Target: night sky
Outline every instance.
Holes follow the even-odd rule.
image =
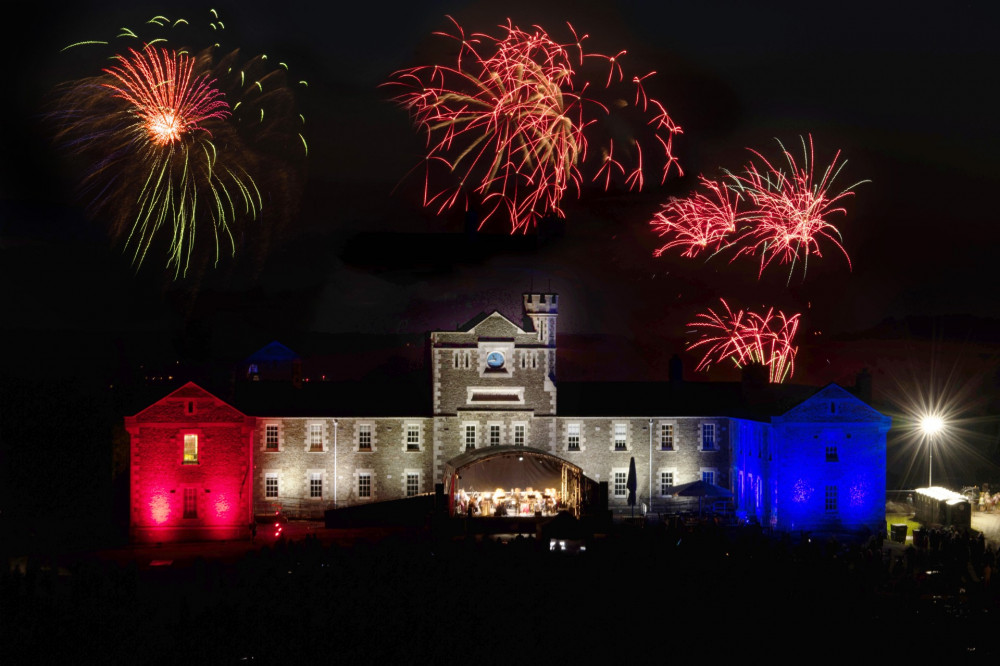
[[[995,291],[998,171],[996,14],[991,4],[864,3],[608,2],[584,9],[579,2],[478,2],[358,3],[347,11],[316,3],[254,1],[199,4],[80,3],[66,10],[38,2],[35,16],[11,26],[5,44],[8,88],[0,114],[0,257],[2,330],[14,358],[71,374],[93,354],[97,364],[139,363],[149,356],[240,356],[276,338],[293,342],[306,334],[415,334],[452,327],[494,307],[519,318],[520,293],[531,288],[560,292],[560,336],[602,336],[621,353],[613,378],[652,378],[665,370],[665,359],[684,347],[686,322],[722,297],[735,304],[804,313],[799,341],[803,368],[821,366],[816,345],[839,336],[864,334],[890,317],[961,315],[1000,319]],[[154,13],[206,23],[212,5],[227,25],[222,44],[247,54],[273,53],[310,84],[298,97],[311,152],[299,212],[269,242],[262,260],[228,262],[203,277],[173,282],[155,258],[137,270],[109,240],[102,219],[89,219],[75,190],[80,173],[51,144],[43,100],[57,83],[79,75],[87,60],[59,50],[70,42],[110,37],[119,26],[137,26]],[[381,85],[397,69],[432,62],[442,45],[431,33],[450,28],[449,14],[468,30],[499,34],[498,24],[541,25],[558,38],[566,38],[565,21],[589,36],[589,50],[606,53],[628,50],[624,64],[635,73],[657,70],[648,87],[685,131],[675,143],[685,176],[635,194],[586,189],[580,199],[566,201],[564,233],[510,242],[499,219],[469,246],[460,209],[438,216],[420,207],[420,175],[406,176],[421,160],[424,141]],[[648,224],[661,201],[690,192],[699,174],[717,176],[719,167],[740,168],[752,147],[777,158],[775,137],[791,147],[811,132],[821,165],[839,149],[847,163],[838,185],[866,180],[847,201],[848,215],[835,218],[854,268],[829,244],[804,277],[774,266],[758,281],[755,262],[651,257],[659,243]],[[93,350],[101,339],[142,342],[125,359]],[[799,381],[829,377],[804,370]],[[981,331],[961,330],[955,334],[982,338]]]

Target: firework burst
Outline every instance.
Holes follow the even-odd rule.
[[[624,108],[638,109],[657,142],[646,153],[659,154],[662,181],[677,163],[671,151],[673,134],[680,132],[660,103],[646,95],[643,82],[649,75],[628,80],[620,65],[621,52],[614,57],[585,53],[582,44],[587,35],[579,36],[569,27],[574,40],[566,45],[553,40],[540,26],[526,32],[508,21],[500,37],[477,33],[467,37],[460,25],[452,19],[456,33],[435,33],[458,42],[459,48],[454,66],[420,66],[395,72],[389,84],[406,89],[393,99],[409,111],[415,125],[426,133],[428,144],[423,204],[443,212],[471,193],[485,208],[484,223],[501,209],[509,217],[513,233],[528,230],[546,215],[565,216],[560,205],[568,191],[579,195],[584,181],[600,182],[606,189],[619,180],[630,189],[642,189],[647,168],[639,141],[619,131],[617,144],[608,119]],[[635,102],[601,103],[589,94],[596,89],[611,90],[626,83]],[[440,191],[434,187],[432,170],[442,168],[458,183]],[[601,77],[596,85],[582,73],[585,61],[601,64]],[[589,134],[597,134],[598,156],[588,170]]]
[[[717,312],[709,307],[706,313],[697,314],[695,321],[687,325],[701,332],[700,339],[688,345],[687,350],[704,349],[704,355],[696,368],[697,371],[706,370],[714,364],[731,361],[739,368],[756,363],[767,368],[770,382],[775,383],[783,382],[794,374],[794,362],[798,349],[793,343],[799,324],[799,314],[788,316],[772,307],[761,313],[741,310],[733,311],[724,299],[720,299],[724,309]]]
[[[758,279],[771,264],[789,265],[788,282],[800,265],[804,280],[810,256],[822,258],[822,244],[830,243],[843,254],[850,268],[851,262],[838,229],[831,221],[832,216],[846,213],[843,202],[863,180],[835,194],[832,190],[834,181],[847,161],[839,163],[840,151],[836,153],[830,165],[817,178],[812,135],[802,139],[803,158],[801,163],[778,141],[788,170],[776,166],[758,151],[749,148],[754,157],[739,173],[724,170],[726,177],[721,181],[699,178],[703,192],[696,192],[685,198],[675,198],[663,205],[650,224],[654,231],[669,241],[653,252],[658,257],[673,248],[685,248],[681,256],[694,257],[703,250],[712,250],[711,256],[727,251],[733,251],[731,262],[742,256],[759,256]]]
[[[702,176],[700,181],[706,193],[699,192],[685,198],[671,198],[655,215],[651,224],[660,237],[666,237],[670,240],[654,252],[654,256],[659,257],[665,252],[676,247],[685,248],[681,256],[693,258],[706,249],[713,253],[719,250],[727,239],[745,219],[738,211],[739,196],[723,183],[709,180]]]
[[[89,200],[92,215],[109,220],[113,237],[122,242],[137,268],[152,254],[163,254],[175,280],[195,265],[217,265],[222,253],[233,255],[250,234],[261,248],[270,229],[248,224],[261,221],[265,199],[277,209],[268,219],[272,226],[294,208],[306,147],[301,131],[302,118],[294,112],[294,97],[285,82],[284,69],[269,68],[264,55],[239,65],[238,50],[216,59],[214,46],[194,54],[184,47],[171,48],[163,38],[113,52],[112,63],[98,75],[69,82],[58,89],[51,117],[56,125],[55,142],[88,165],[80,187]],[[149,23],[159,27],[170,25],[163,17],[156,17]],[[124,30],[120,37],[139,40],[134,31]]]
[[[761,164],[750,162],[740,175],[730,174],[735,187],[751,202],[754,209],[753,222],[743,233],[738,233],[731,244],[737,248],[735,257],[742,255],[760,255],[759,276],[772,262],[789,265],[789,282],[798,264],[802,264],[803,279],[811,256],[822,258],[821,240],[830,243],[842,253],[851,268],[850,257],[843,246],[840,232],[829,220],[832,215],[847,213],[841,202],[853,194],[853,189],[865,180],[855,184],[836,194],[831,191],[834,181],[846,162],[839,164],[840,150],[818,179],[815,174],[815,155],[812,136],[807,139],[802,138],[803,160],[801,165],[797,163],[795,157],[778,141],[788,169],[787,173],[774,165],[759,152],[751,150]]]

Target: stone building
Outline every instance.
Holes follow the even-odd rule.
[[[457,330],[430,333],[428,349],[430,376],[415,384],[401,376],[387,376],[381,388],[358,382],[246,381],[237,385],[231,406],[190,383],[125,422],[132,439],[132,535],[137,540],[163,540],[193,536],[227,538],[255,515],[273,514],[278,507],[289,516],[320,517],[326,510],[430,493],[440,483],[453,501],[502,489],[553,488],[564,506],[578,512],[588,493],[606,483],[608,508],[622,512],[627,506],[629,468],[634,460],[638,509],[657,514],[678,508],[671,488],[700,479],[731,490],[738,515],[780,529],[880,529],[884,521],[886,435],[891,422],[852,393],[834,384],[823,388],[770,384],[751,368],[740,382],[684,382],[676,359],[667,382],[559,383],[556,376],[558,295],[532,292],[523,296],[524,320],[520,326],[498,312],[478,317]]]

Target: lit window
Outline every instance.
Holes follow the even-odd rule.
[[[660,493],[662,497],[671,493],[669,490],[674,484],[674,476],[673,472],[664,472],[666,471],[660,473]]]
[[[623,423],[618,423],[614,425],[614,450],[618,451],[622,451],[626,450],[626,431],[627,425]]]
[[[406,497],[412,497],[417,495],[419,491],[419,475],[415,473],[406,473]]]
[[[716,450],[716,439],[715,424],[703,424],[702,429],[703,450]]]
[[[471,450],[476,448],[476,425],[470,424],[465,426],[465,445],[467,450]]]
[[[419,451],[419,426],[413,425],[408,425],[406,432],[406,447],[408,451]]]
[[[359,436],[358,447],[360,451],[372,451],[372,426],[368,424],[359,425],[358,438]]]
[[[525,442],[525,425],[521,424],[514,424],[514,446],[524,446]]]
[[[370,498],[372,495],[372,481],[370,473],[359,473],[358,482],[358,496],[362,498]]]
[[[309,487],[310,498],[317,499],[321,499],[323,496],[323,486],[322,473],[318,472],[314,472],[310,474]]]
[[[673,450],[673,424],[661,424],[660,441],[660,449],[666,451]]]
[[[837,486],[825,486],[825,511],[837,511],[837,498],[838,500]]]
[[[489,440],[490,446],[499,446],[500,442],[500,425],[489,425]]]
[[[265,498],[270,499],[275,499],[279,497],[278,478],[277,473],[267,473],[265,476]]]
[[[567,449],[573,451],[580,451],[580,424],[576,423],[572,423],[567,425]]]
[[[709,471],[705,470],[707,471],[702,471],[702,481],[709,484],[715,484],[715,471]]]
[[[614,497],[618,498],[626,496],[627,476],[627,472],[623,471],[616,471],[614,474]]]
[[[323,424],[310,424],[309,429],[309,439],[310,451],[314,452],[323,450]]]
[[[197,518],[197,488],[185,488],[183,498],[184,503],[183,508],[183,518],[188,519]]]
[[[278,450],[279,446],[279,430],[278,425],[274,424],[265,425],[265,448],[269,450]]]
[[[198,464],[198,434],[185,434],[184,439],[183,464]]]

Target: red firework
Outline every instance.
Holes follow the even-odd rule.
[[[671,248],[683,247],[682,256],[693,258],[706,249],[717,251],[723,244],[726,238],[737,229],[737,223],[746,218],[739,215],[737,208],[739,197],[722,183],[709,180],[701,176],[700,181],[708,194],[696,193],[686,198],[671,198],[656,214],[650,224],[660,237],[666,236],[671,240],[656,250],[653,255],[658,257]]]
[[[147,44],[140,52],[130,48],[131,57],[117,56],[120,65],[104,70],[121,84],[103,84],[115,92],[115,96],[128,102],[148,136],[149,141],[158,146],[165,146],[179,141],[185,136],[197,130],[208,131],[199,124],[210,119],[224,119],[230,115],[229,106],[224,100],[221,92],[214,87],[207,74],[193,77],[194,60],[187,55],[156,48]]]
[[[836,194],[830,192],[834,181],[846,162],[838,165],[839,151],[820,177],[816,178],[812,136],[802,140],[804,159],[800,167],[794,156],[779,143],[788,166],[787,172],[775,166],[758,151],[750,149],[759,162],[751,160],[739,175],[726,171],[728,181],[718,182],[701,177],[700,182],[706,192],[697,192],[684,199],[673,199],[663,205],[650,224],[660,237],[668,237],[669,241],[653,252],[656,257],[675,247],[685,248],[681,256],[692,257],[709,248],[715,254],[732,248],[735,252],[732,261],[741,256],[759,256],[760,265],[758,279],[771,263],[789,264],[789,282],[797,266],[801,263],[804,277],[810,256],[822,257],[821,243],[830,242],[846,257],[850,269],[851,259],[842,244],[841,234],[829,219],[836,214],[847,214],[842,202],[860,182]]]
[[[707,312],[698,314],[695,321],[687,324],[702,331],[701,337],[695,342],[688,345],[687,349],[707,348],[696,370],[706,370],[713,364],[731,360],[739,368],[755,362],[768,368],[770,382],[779,384],[794,374],[794,361],[798,348],[792,344],[799,324],[799,314],[788,316],[772,307],[762,314],[741,310],[734,312],[724,299],[720,299],[725,309],[725,313],[717,312],[709,308]]]
[[[642,82],[650,75],[630,79],[635,101],[605,105],[589,97],[588,89],[608,89],[626,82],[619,60],[625,52],[612,56],[584,53],[581,38],[573,30],[573,44],[559,44],[538,26],[527,32],[508,22],[499,38],[477,32],[468,39],[460,25],[452,19],[457,34],[434,33],[457,41],[460,46],[455,66],[421,66],[395,72],[392,83],[409,89],[394,99],[411,113],[415,125],[427,133],[428,146],[424,206],[436,206],[439,213],[455,205],[463,194],[471,191],[484,205],[483,224],[501,208],[509,216],[513,232],[526,231],[545,215],[564,216],[560,202],[570,188],[579,195],[584,176],[581,167],[588,159],[588,134],[597,133],[606,119],[623,106],[639,109],[651,129],[662,157],[662,180],[676,162],[671,152],[672,135],[680,131],[659,102],[647,96]],[[617,148],[613,134],[598,144],[602,153],[591,179],[608,187],[620,178],[631,189],[642,189],[645,169],[642,148],[632,136],[619,137]],[[433,189],[430,170],[433,165],[441,165],[457,178],[457,185],[440,191]],[[595,85],[578,73],[587,58],[607,63],[607,74]]]
[[[778,264],[789,264],[789,281],[798,262],[802,263],[804,276],[810,255],[822,257],[820,240],[831,242],[844,256],[851,268],[850,257],[843,246],[840,232],[828,219],[835,214],[847,214],[841,200],[854,194],[852,190],[859,182],[835,195],[830,192],[834,179],[846,162],[838,165],[839,150],[820,178],[816,179],[813,141],[810,134],[808,142],[802,141],[804,158],[802,166],[797,164],[793,155],[779,142],[789,170],[787,174],[775,166],[757,151],[751,150],[762,164],[749,163],[742,174],[733,176],[736,185],[749,199],[755,209],[754,222],[730,243],[738,248],[735,256],[760,254],[759,276],[776,259]]]

